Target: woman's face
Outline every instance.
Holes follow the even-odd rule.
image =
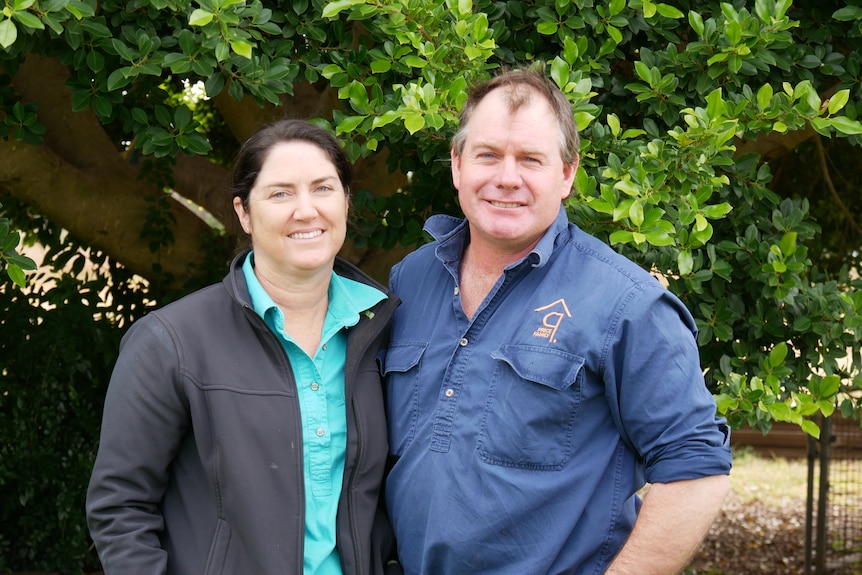
[[[239,198],[234,198],[234,208],[245,231],[251,235],[257,272],[284,274],[299,278],[322,272],[330,273],[336,255],[345,241],[349,200],[333,163],[323,150],[310,142],[297,140],[276,144],[268,153],[255,183],[248,196],[248,210],[244,208]]]

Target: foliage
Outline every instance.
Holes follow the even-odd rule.
[[[424,241],[421,226],[431,212],[459,213],[447,165],[448,147],[468,86],[491,75],[497,68],[539,62],[570,99],[583,139],[575,195],[566,203],[571,219],[665,280],[695,314],[705,372],[720,409],[735,428],[747,424],[767,432],[774,420],[795,422],[817,436],[816,414],[858,415],[862,384],[862,296],[859,277],[862,207],[858,170],[862,156],[862,9],[857,2],[768,0],[598,0],[300,0],[279,3],[248,0],[9,0],[0,18],[0,137],[19,146],[48,147],[61,137],[50,111],[20,96],[23,71],[37,56],[64,64],[70,111],[98,119],[116,146],[154,173],[154,193],[134,225],[156,257],[150,274],[159,302],[176,297],[176,277],[166,270],[184,236],[178,213],[162,192],[175,185],[181,159],[206,153],[220,171],[237,148],[229,128],[240,138],[269,116],[306,114],[334,129],[358,166],[381,165],[353,195],[358,221],[351,237],[357,248],[395,253]],[[209,243],[212,262],[200,262],[185,290],[204,282],[226,257],[230,246]],[[201,82],[210,100],[195,104],[177,95]],[[100,361],[81,350],[81,373],[95,373]],[[23,321],[31,312],[6,313],[0,322]],[[87,209],[97,216],[108,208],[101,198]],[[65,305],[28,323],[34,330]],[[125,186],[114,186],[116,197],[130,201]],[[134,296],[115,275],[110,285]],[[84,232],[86,226],[70,218],[66,227]],[[129,318],[141,310],[122,309],[115,317]],[[0,179],[0,196],[13,185]],[[216,214],[217,202],[199,201]],[[230,210],[220,221],[230,231]],[[75,382],[79,394],[91,384]]]
[[[17,252],[17,248],[20,242],[21,237],[19,232],[10,229],[8,217],[0,217],[0,263],[4,266],[9,278],[20,287],[25,286],[25,279],[24,270],[34,270],[36,267],[35,262],[30,258]]]
[[[88,253],[72,238],[47,222],[13,206],[13,221],[48,248],[40,273],[32,277],[26,290],[14,289],[8,280],[0,285],[0,352],[0,490],[4,495],[0,511],[0,572],[28,570],[60,571],[78,574],[99,564],[90,546],[84,518],[84,494],[94,458],[104,394],[124,327],[143,312],[148,304],[139,282],[100,254]],[[103,269],[101,274],[94,274],[92,267]]]

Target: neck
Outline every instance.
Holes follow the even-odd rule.
[[[287,278],[279,276],[273,277],[265,271],[255,268],[255,274],[263,288],[284,314],[284,329],[310,357],[314,356],[321,339],[323,327],[328,309],[328,293],[331,276],[331,272],[303,278]]]

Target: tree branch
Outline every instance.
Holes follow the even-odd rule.
[[[200,239],[207,229],[207,225],[181,204],[170,202],[176,223],[172,228],[175,242],[158,253],[152,253],[141,235],[151,204],[145,198],[158,196],[163,191],[138,179],[138,170],[123,159],[117,143],[112,141],[91,111],[71,112],[71,91],[64,85],[70,74],[57,59],[29,55],[12,79],[12,84],[23,101],[37,104],[39,119],[47,128],[43,146],[33,146],[14,140],[0,141],[0,193],[13,196],[27,203],[85,243],[103,251],[135,273],[149,279],[153,279],[153,266],[157,263],[181,283],[191,274],[191,265],[202,261],[206,255]]]

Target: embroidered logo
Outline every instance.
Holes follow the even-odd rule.
[[[564,300],[562,298],[550,304],[536,309],[535,312],[546,312],[542,319],[542,327],[539,327],[534,331],[533,336],[548,339],[550,343],[556,343],[555,335],[564,317],[572,317]]]

